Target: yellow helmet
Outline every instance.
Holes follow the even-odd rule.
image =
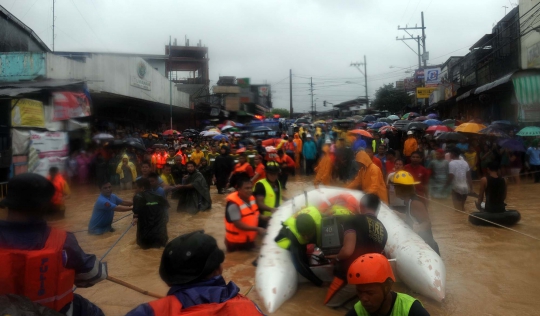
[[[392,179],[392,183],[402,185],[411,185],[420,184],[420,182],[414,180],[413,176],[408,172],[403,170],[402,170],[395,172],[395,173]]]

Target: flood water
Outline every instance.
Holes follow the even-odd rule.
[[[439,303],[412,292],[403,284],[397,284],[395,289],[420,299],[431,315],[540,315],[540,300],[536,297],[540,290],[540,241],[500,228],[471,226],[467,220],[467,216],[431,202],[430,207],[434,235],[447,268],[446,301]],[[110,275],[149,291],[165,295],[168,288],[160,279],[158,270],[162,249],[140,250],[135,241],[136,228],[134,226],[106,257]],[[217,195],[214,187],[212,191],[213,207],[211,211],[192,215],[175,212],[176,201],[172,201],[171,215],[168,227],[170,239],[193,230],[202,229],[216,238],[224,250],[224,195]],[[123,315],[137,305],[154,299],[106,280],[91,288],[75,290],[102,308],[106,315]],[[508,188],[507,208],[519,210],[522,216],[521,222],[512,228],[540,238],[540,186],[527,179],[520,185],[511,184]],[[293,298],[282,306],[274,315],[344,315],[347,310],[332,310],[322,305],[328,287],[317,288],[309,284],[302,284]],[[66,219],[50,223],[71,231],[87,229],[93,205],[99,193],[95,187],[73,188],[72,198],[67,201]],[[257,256],[257,251],[226,254],[224,265],[224,276],[226,280],[233,280],[241,289],[241,293],[248,291],[254,283],[255,269],[251,263]],[[80,244],[87,253],[94,253],[100,258],[127,228],[132,220],[130,216],[112,225],[117,231],[100,236],[91,236],[85,232],[75,233]],[[293,196],[311,187],[311,178],[298,176],[291,178],[286,195]],[[122,199],[132,199],[133,192],[115,190]],[[257,292],[253,289],[248,295],[264,309]],[[469,197],[466,206],[469,212],[475,210],[473,198]],[[116,213],[115,219],[122,217],[125,213]],[[451,207],[451,200],[442,202]]]

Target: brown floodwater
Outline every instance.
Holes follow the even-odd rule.
[[[446,298],[442,304],[412,292],[404,284],[396,284],[395,289],[409,294],[421,300],[431,315],[540,315],[540,301],[536,296],[540,291],[540,241],[532,239],[505,229],[490,227],[475,227],[468,223],[467,216],[431,202],[430,213],[433,224],[433,231],[447,269]],[[165,295],[168,288],[160,279],[158,270],[162,249],[141,250],[135,242],[136,228],[132,228],[108,255],[105,260],[108,264],[110,275],[149,291]],[[170,238],[198,229],[203,229],[217,239],[220,246],[224,249],[224,195],[217,195],[214,187],[212,191],[213,207],[211,211],[192,215],[172,211],[168,228]],[[102,308],[106,315],[123,315],[138,305],[154,299],[107,280],[87,289],[80,288],[75,291]],[[512,228],[540,238],[540,185],[524,180],[521,185],[509,185],[507,203],[509,209],[520,210],[522,217],[521,222]],[[310,284],[301,284],[293,298],[284,304],[274,315],[345,315],[346,309],[335,310],[327,308],[322,304],[328,287],[317,288]],[[73,188],[72,198],[67,201],[66,219],[50,224],[73,231],[86,229],[94,203],[99,193],[95,187]],[[224,276],[226,280],[233,280],[245,294],[254,284],[255,268],[251,263],[258,256],[258,251],[227,253],[224,265]],[[91,236],[85,232],[75,233],[80,244],[87,253],[94,253],[100,258],[130,224],[130,216],[112,225],[117,231],[100,236]],[[311,178],[299,176],[290,178],[288,196],[301,193],[304,189],[310,187]],[[115,193],[124,199],[132,199],[133,192],[116,190]],[[248,296],[263,308],[262,300],[253,289]],[[475,211],[473,198],[469,198],[466,205],[467,212]],[[172,210],[176,210],[176,201],[172,200]],[[122,217],[125,213],[116,213],[115,219]],[[448,200],[441,203],[450,206],[452,202]]]

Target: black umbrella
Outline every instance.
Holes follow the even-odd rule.
[[[194,129],[187,129],[182,132],[184,133],[188,133],[197,134],[200,132]]]
[[[424,123],[420,122],[412,122],[406,127],[408,131],[409,130],[424,130],[428,128],[428,125]]]
[[[253,131],[272,131],[272,129],[266,126],[261,126],[254,128]]]
[[[393,124],[394,121],[388,118],[380,118],[376,121],[379,122],[384,122],[389,124]]]
[[[398,120],[393,123],[393,127],[394,127],[399,130],[403,131],[407,131],[407,127],[410,122],[409,120]]]
[[[508,129],[503,128],[499,125],[495,124],[496,125],[491,125],[483,129],[478,132],[480,134],[486,135],[503,138],[510,138],[510,137],[507,132]]]
[[[146,151],[146,148],[142,142],[135,138],[128,138],[124,141],[126,146],[134,148],[142,151]]]
[[[436,137],[437,140],[448,141],[454,141],[459,142],[468,140],[467,139],[467,137],[461,133],[455,132],[444,132],[442,133]]]
[[[377,120],[375,116],[371,115],[368,115],[363,118],[363,122],[375,122]]]
[[[165,144],[155,144],[151,147],[154,148],[167,148],[169,147]]]
[[[117,139],[110,141],[104,144],[104,146],[109,147],[121,147],[125,146],[125,144],[124,140],[120,140]]]

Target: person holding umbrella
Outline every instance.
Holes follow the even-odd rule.
[[[540,181],[540,149],[538,146],[539,143],[539,139],[534,139],[532,142],[531,146],[528,148],[526,153],[528,157],[528,161],[530,170],[534,173],[534,183],[539,183]]]

